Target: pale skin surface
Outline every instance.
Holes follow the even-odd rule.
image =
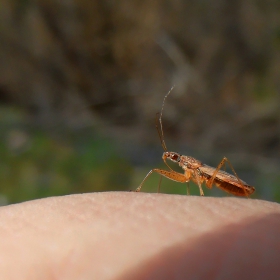
[[[1,279],[151,279],[277,279],[280,274],[280,204],[252,199],[243,199],[231,197],[221,198],[123,192],[110,192],[65,196],[32,201],[0,208],[0,271]]]

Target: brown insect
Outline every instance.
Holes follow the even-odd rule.
[[[181,155],[175,152],[168,152],[164,139],[162,125],[162,116],[164,104],[167,97],[174,87],[172,87],[170,91],[165,95],[163,102],[160,115],[156,120],[156,126],[164,152],[162,158],[169,170],[158,169],[156,168],[151,170],[145,177],[140,185],[136,190],[136,192],[140,192],[141,188],[148,177],[155,172],[171,180],[182,183],[187,183],[191,180],[195,182],[198,186],[200,191],[200,195],[203,196],[204,194],[202,187],[202,183],[205,182],[206,186],[211,189],[214,183],[219,188],[231,194],[238,196],[244,196],[249,197],[255,191],[254,187],[249,185],[238,177],[234,169],[229,160],[225,156],[216,168],[211,167],[190,156]],[[184,170],[184,174],[173,171],[166,161],[166,159],[176,163]],[[234,175],[228,173],[219,169],[226,164],[226,161],[234,173]],[[189,187],[187,184],[187,192],[189,195]]]

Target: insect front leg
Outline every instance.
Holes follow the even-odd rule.
[[[139,192],[141,191],[142,186],[146,180],[151,174],[155,172],[167,178],[177,182],[184,183],[189,181],[189,177],[184,174],[179,173],[172,170],[173,171],[169,171],[160,169],[152,169],[145,177],[139,187],[134,191]]]
[[[160,178],[158,186],[158,191],[156,192],[160,193],[160,189],[162,178],[162,176],[160,176]]]

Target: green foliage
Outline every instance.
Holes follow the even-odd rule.
[[[51,137],[50,134],[37,128],[27,126],[21,119],[22,115],[18,112],[10,110],[2,110],[0,113],[1,119],[0,126],[1,130],[0,135],[0,193],[8,203],[18,202],[38,198],[76,193],[111,190],[120,190],[128,188],[131,168],[126,160],[120,157],[117,151],[114,141],[107,139],[98,135],[93,128],[90,128],[78,131],[61,131],[59,137]]]

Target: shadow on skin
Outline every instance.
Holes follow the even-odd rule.
[[[280,214],[276,213],[255,220],[247,219],[238,224],[233,224],[225,226],[214,232],[210,232],[182,243],[165,249],[160,252],[123,275],[119,279],[223,279],[277,279],[280,274],[280,245],[279,241],[280,231]]]

